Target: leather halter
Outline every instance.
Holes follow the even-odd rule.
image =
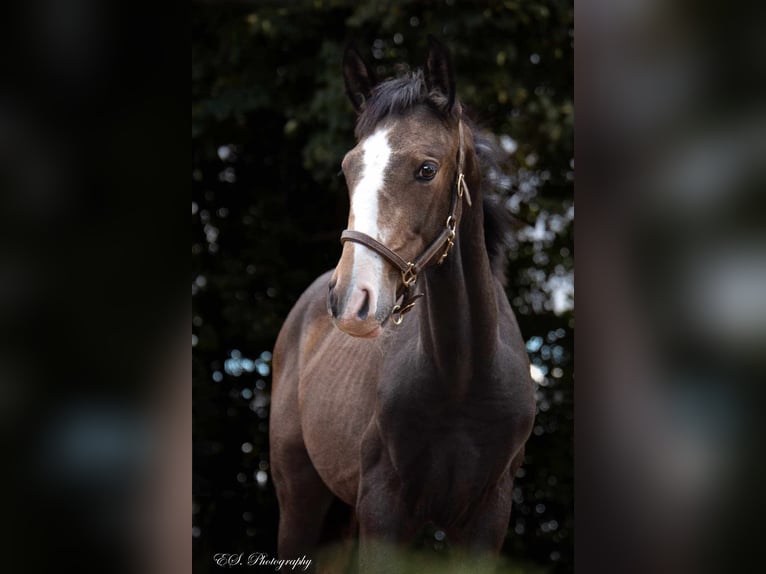
[[[457,226],[461,218],[462,210],[462,199],[464,195],[470,208],[471,200],[464,174],[464,150],[463,123],[461,119],[458,123],[459,141],[457,175],[451,200],[450,210],[443,230],[414,261],[408,261],[376,239],[362,232],[346,229],[341,233],[341,244],[349,241],[361,244],[376,252],[400,271],[403,280],[397,290],[397,300],[401,298],[400,302],[394,306],[391,312],[392,322],[397,325],[401,324],[404,314],[413,308],[417,299],[423,296],[423,293],[414,293],[415,285],[419,273],[434,262],[439,265],[445,260],[454,244]]]

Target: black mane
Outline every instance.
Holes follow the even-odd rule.
[[[425,105],[432,109],[440,119],[446,122],[450,119],[450,115],[443,111],[446,98],[439,92],[429,92],[421,68],[407,73],[399,77],[387,79],[374,87],[371,95],[357,121],[355,133],[356,137],[361,140],[364,136],[371,134],[375,128],[382,120],[391,115],[401,115],[420,105]]]
[[[392,115],[402,115],[420,105],[426,105],[445,123],[458,118],[444,111],[446,99],[440,92],[429,92],[422,70],[418,69],[395,78],[388,79],[375,86],[371,95],[357,121],[355,135],[360,140],[372,133],[380,122]],[[464,107],[463,120],[472,133],[477,157],[482,175],[482,187],[485,241],[493,274],[505,284],[506,251],[507,245],[506,237],[511,227],[511,215],[497,197],[488,193],[495,179],[487,176],[491,173],[498,174],[502,155],[492,136],[488,133],[478,128],[475,123],[466,117]],[[452,110],[460,110],[461,106],[457,104]]]

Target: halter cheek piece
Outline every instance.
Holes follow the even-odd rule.
[[[457,175],[451,200],[450,210],[443,230],[413,262],[406,260],[374,238],[364,233],[348,229],[344,230],[341,235],[341,243],[349,241],[361,244],[376,252],[400,271],[403,280],[397,290],[397,300],[402,299],[391,311],[392,322],[396,325],[401,324],[404,314],[413,308],[417,299],[424,295],[420,293],[415,293],[415,285],[419,273],[434,262],[439,265],[445,260],[454,244],[457,229],[462,213],[462,199],[464,195],[470,208],[471,200],[464,174],[464,153],[463,122],[458,121],[459,142]]]

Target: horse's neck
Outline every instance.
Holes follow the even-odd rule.
[[[497,309],[495,285],[485,244],[481,198],[477,198],[472,207],[463,206],[463,216],[453,251],[442,264],[431,268],[424,280],[425,299],[420,305],[420,336],[422,349],[433,361],[434,366],[440,374],[459,385],[467,384],[474,376],[478,367],[488,365],[494,355],[497,344]]]

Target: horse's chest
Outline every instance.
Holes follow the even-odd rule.
[[[353,504],[357,489],[359,476],[359,451],[361,438],[373,415],[375,395],[375,376],[376,362],[380,360],[381,353],[372,345],[332,331],[320,347],[320,351],[307,360],[299,381],[299,413],[304,442],[315,469],[328,487],[340,498],[349,504]],[[364,364],[366,371],[359,366]]]
[[[395,405],[394,409],[384,409],[379,422],[380,436],[392,466],[398,476],[406,502],[417,512],[432,516],[443,508],[455,508],[454,501],[476,501],[499,481],[521,443],[514,436],[512,418],[497,400],[476,400],[452,405],[433,401],[431,405],[424,404],[422,409],[413,408],[415,403]]]
[[[405,442],[401,440],[388,444],[388,451],[399,479],[403,500],[412,515],[427,520],[432,520],[445,526],[453,524],[465,509],[475,507],[488,491],[495,487],[511,461],[511,453],[501,439],[493,444],[482,443],[475,434],[462,429],[441,429],[421,432],[418,438]]]

